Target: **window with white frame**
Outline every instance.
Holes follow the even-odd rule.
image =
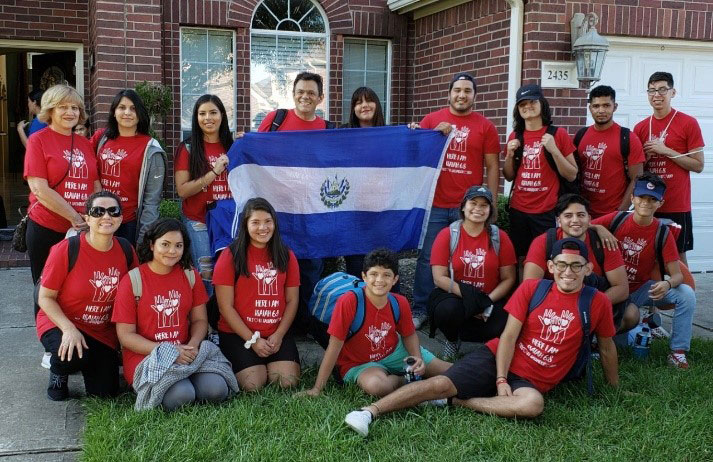
[[[211,29],[181,28],[180,50],[181,60],[181,127],[184,137],[190,132],[193,107],[199,97],[207,93],[217,95],[224,104],[231,130],[235,130],[236,124],[235,106],[236,102],[236,78],[234,48],[234,33],[230,31]]]
[[[387,40],[367,39],[345,38],[344,43],[343,75],[342,122],[348,123],[350,115],[351,97],[355,89],[363,86],[371,88],[380,99],[386,123],[389,123],[390,105],[390,44]]]
[[[292,87],[294,79],[299,72],[308,71],[318,74],[323,78],[325,98],[317,108],[317,114],[325,118],[328,105],[328,36],[325,16],[316,3],[310,0],[265,0],[256,7],[251,26],[250,83],[251,128],[254,132],[268,113],[276,108],[293,108]]]

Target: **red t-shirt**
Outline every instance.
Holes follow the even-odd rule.
[[[395,322],[391,306],[389,301],[381,308],[377,308],[364,293],[365,307],[365,316],[362,328],[347,340],[350,326],[356,314],[357,300],[354,293],[348,292],[343,295],[337,300],[328,329],[329,334],[345,342],[336,362],[339,372],[342,377],[352,368],[368,362],[379,361],[393,352],[398,344],[399,338],[398,334],[406,338],[415,332],[410,306],[406,298],[398,294],[392,294],[398,302],[400,311],[399,323]]]
[[[541,304],[528,315],[528,307],[537,286],[539,280],[524,280],[505,305],[505,310],[512,316],[523,323],[519,338],[516,343],[509,371],[529,381],[542,393],[549,391],[565,377],[575,362],[582,342],[582,329],[578,306],[579,292],[568,294],[563,293],[554,285]],[[602,337],[612,337],[615,333],[612,314],[612,305],[604,293],[597,291],[593,299],[590,310],[590,331]],[[499,342],[499,338],[489,340],[486,345],[495,355]]]
[[[584,241],[587,247],[590,262],[593,266],[593,273],[599,276],[605,277],[605,273],[616,269],[625,265],[619,250],[610,250],[603,246],[604,256],[604,267],[603,271],[598,263],[591,245],[588,231],[584,236]],[[526,258],[525,263],[532,263],[542,268],[545,273],[545,278],[552,279],[552,275],[547,268],[546,243],[546,233],[543,233],[534,239],[529,248]],[[557,228],[556,235],[556,239],[559,240],[563,238],[563,233],[561,228]]]
[[[146,146],[151,139],[148,135],[138,134],[130,137],[119,136],[113,140],[107,139],[97,154],[99,173],[103,189],[110,191],[120,197],[122,205],[123,221],[128,222],[136,220],[136,214],[138,207],[139,180]],[[90,141],[96,149],[105,131],[101,130],[96,132]]]
[[[634,221],[632,212],[620,225],[614,234],[619,241],[619,245],[626,268],[630,294],[651,279],[651,272],[655,267],[657,258],[655,240],[658,225],[658,221],[655,217],[649,226],[640,226]],[[669,232],[662,251],[665,264],[679,260],[679,256],[674,236]],[[597,219],[591,223],[609,227],[617,213],[613,212]]]
[[[262,338],[267,338],[277,330],[286,309],[286,296],[285,292],[287,287],[298,287],[300,283],[299,266],[293,253],[290,249],[287,272],[281,272],[275,268],[266,248],[257,248],[250,243],[247,254],[247,266],[251,276],[247,277],[240,275],[236,284],[233,255],[229,247],[220,254],[215,266],[213,278],[213,285],[234,286],[234,306],[239,316],[251,331],[259,331]],[[223,332],[234,333],[227,321],[221,315],[218,325],[218,329]]]
[[[80,330],[95,339],[114,349],[118,348],[118,341],[114,325],[110,321],[119,282],[128,271],[126,257],[119,242],[114,238],[112,248],[105,252],[94,249],[86,240],[86,233],[81,233],[79,251],[73,270],[68,273],[68,240],[63,240],[52,247],[42,273],[42,287],[58,291],[57,301],[66,317]],[[39,339],[47,330],[57,327],[41,309],[36,318],[36,328]],[[134,252],[132,268],[136,266],[138,258]]]
[[[503,230],[499,230],[500,242],[499,256],[490,245],[489,230],[483,230],[477,237],[471,237],[461,225],[460,236],[452,258],[455,281],[473,285],[487,294],[491,293],[500,282],[500,267],[515,265],[517,260],[512,243],[507,234]],[[448,267],[450,250],[450,229],[447,227],[440,231],[436,238],[432,247],[430,264]]]
[[[498,134],[494,124],[480,114],[473,112],[465,116],[453,115],[447,107],[427,115],[420,121],[420,126],[425,129],[433,129],[443,121],[456,126],[455,135],[447,149],[437,184],[433,203],[435,207],[448,208],[458,207],[466,190],[471,186],[483,184],[484,160],[484,154],[499,154],[501,149]]]
[[[317,130],[326,129],[326,122],[317,115],[313,121],[305,121],[296,115],[294,109],[289,109],[283,122],[280,126],[277,131],[290,131]],[[272,111],[264,118],[258,129],[258,132],[268,132],[276,115],[277,111]]]
[[[182,204],[183,215],[188,219],[205,223],[206,210],[207,204],[219,200],[232,198],[227,179],[228,173],[227,168],[210,184],[197,193],[190,197],[183,199]],[[220,142],[216,143],[212,143],[204,142],[205,156],[208,162],[209,167],[213,168],[219,157],[227,153]],[[175,170],[189,171],[189,154],[183,145],[175,162]]]
[[[542,136],[546,133],[547,126],[543,126],[539,131],[525,131],[523,136],[524,142],[522,163],[519,168],[513,185],[514,189],[511,202],[511,207],[522,212],[535,214],[549,212],[555,207],[558,198],[559,188],[559,181],[557,173],[550,166],[545,156],[544,149],[541,143]],[[570,156],[576,149],[565,128],[559,127],[554,136],[556,145],[565,158]],[[515,139],[516,135],[513,131],[507,140]]]
[[[581,188],[582,195],[590,201],[590,213],[594,218],[618,210],[629,183],[629,178],[625,170],[621,153],[621,127],[615,122],[612,126],[601,132],[590,126],[579,143],[579,149],[574,153],[577,157],[582,179]],[[645,160],[642,145],[636,134],[631,133],[629,139],[629,148],[628,165],[644,164]]]
[[[704,142],[699,124],[695,118],[676,110],[672,110],[664,119],[658,119],[652,115],[635,125],[634,131],[643,143],[651,140],[662,139],[666,146],[681,154],[688,153],[704,146]],[[664,197],[665,202],[657,211],[667,213],[676,212],[691,212],[691,195],[690,172],[681,167],[667,157],[655,155],[648,159],[644,169],[658,175],[665,181],[667,188]]]
[[[78,212],[82,214],[86,213],[85,206],[86,200],[94,191],[94,182],[99,179],[94,151],[88,139],[82,136],[74,135],[63,135],[48,127],[36,133],[28,139],[24,163],[24,178],[32,177],[43,178],[47,180],[48,184]],[[29,196],[30,203],[29,214],[30,218],[38,224],[57,232],[64,233],[71,227],[71,223],[60,215],[51,211],[41,204],[34,205],[38,201],[31,192]],[[73,137],[73,153],[70,152]],[[73,163],[69,165],[70,158]]]
[[[154,273],[149,267],[147,262],[139,266],[142,282],[142,297],[137,303],[133,294],[131,279],[127,276],[120,281],[112,318],[112,322],[136,325],[136,333],[151,341],[185,345],[190,339],[190,327],[189,314],[193,308],[207,302],[208,296],[199,274],[195,269],[195,283],[192,289],[181,265],[175,265],[172,271],[165,275]],[[129,384],[133,383],[134,371],[145,355],[135,353],[127,348],[122,348],[124,375]]]

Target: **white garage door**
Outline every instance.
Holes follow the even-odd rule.
[[[610,42],[610,50],[606,57],[601,81],[596,84],[611,85],[617,92],[618,109],[614,118],[620,125],[632,128],[637,123],[650,115],[652,111],[645,92],[649,75],[657,71],[666,71],[672,73],[677,92],[673,102],[673,107],[695,117],[701,126],[705,143],[705,168],[701,174],[691,173],[694,250],[687,255],[691,271],[713,271],[713,77],[713,44],[701,42],[669,41],[659,41],[613,37],[606,37]],[[593,123],[588,115],[588,124]]]

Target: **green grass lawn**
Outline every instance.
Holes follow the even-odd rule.
[[[583,383],[569,383],[547,394],[544,414],[534,421],[516,421],[481,415],[459,408],[437,408],[425,406],[384,416],[373,423],[366,441],[342,424],[345,414],[372,401],[355,387],[328,386],[323,397],[295,399],[289,393],[270,388],[255,394],[241,394],[219,406],[198,405],[170,414],[157,410],[138,413],[133,410],[133,395],[125,395],[115,400],[86,400],[88,414],[81,461],[174,461],[275,461],[279,460],[330,461],[407,461],[546,460],[696,461],[713,460],[713,400],[710,392],[713,379],[713,341],[695,340],[689,357],[692,367],[689,371],[676,371],[665,364],[666,342],[656,341],[649,362],[640,362],[624,351],[620,358],[620,387],[615,390],[604,385],[600,366],[595,364],[597,395],[589,398]],[[305,386],[312,386],[315,370],[305,372]]]

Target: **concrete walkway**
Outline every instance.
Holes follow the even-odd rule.
[[[0,461],[76,461],[81,449],[81,432],[85,421],[81,400],[71,399],[61,403],[50,402],[46,397],[48,372],[39,365],[43,350],[36,337],[32,315],[32,286],[29,268],[0,270],[0,391],[0,405],[3,417],[0,421]],[[693,333],[695,337],[713,338],[713,274],[696,274],[698,304]],[[304,363],[308,365],[319,364],[323,351],[313,343],[301,342],[300,350]],[[83,394],[83,383],[81,375],[70,376],[70,392],[74,397]],[[429,339],[421,332],[422,344],[436,354],[442,351],[442,339]],[[670,317],[664,317],[664,326],[670,330]]]

